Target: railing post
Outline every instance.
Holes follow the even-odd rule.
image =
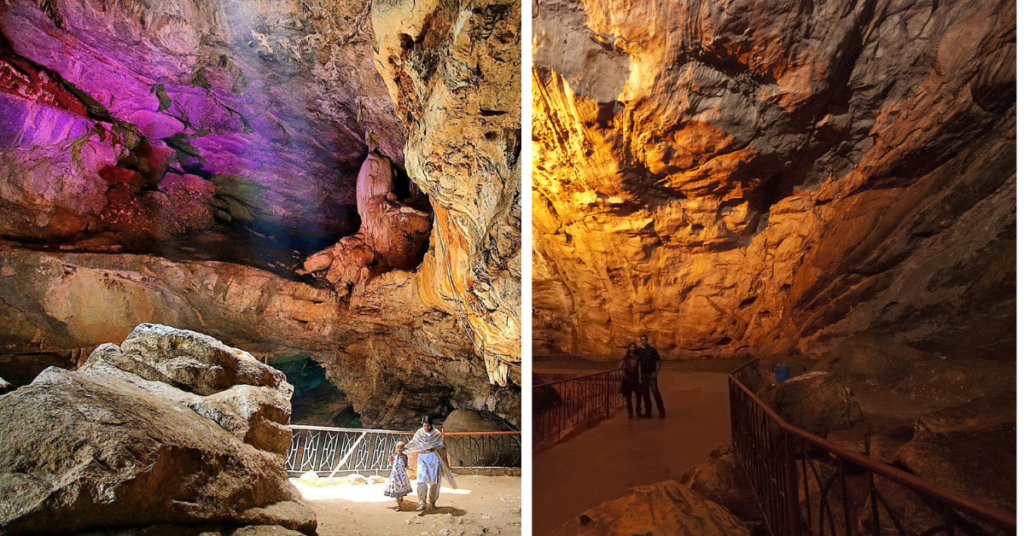
[[[611,389],[608,381],[604,381],[603,384],[604,384],[605,398],[606,419],[610,418],[611,400]]]
[[[784,440],[785,488],[785,509],[789,534],[793,536],[801,536],[802,531],[800,528],[802,524],[800,517],[799,504],[798,482],[795,451],[795,438],[781,429]]]

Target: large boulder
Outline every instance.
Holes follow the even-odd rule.
[[[919,430],[910,442],[900,447],[896,452],[896,462],[910,472],[943,488],[1007,511],[1014,511],[1016,507],[1016,486],[1014,481],[1005,477],[1005,472],[1013,473],[1016,466],[1016,437],[1015,425],[1011,423],[1003,427],[989,430],[963,430],[944,432]]]
[[[212,525],[226,535],[242,527],[284,527],[256,531],[270,534],[285,529],[314,535],[316,519],[288,481],[282,458],[287,449],[290,387],[281,374],[244,353],[200,334],[156,325],[140,325],[121,346],[102,345],[77,372],[50,367],[30,384],[0,398],[0,497],[0,534],[19,534],[43,531],[60,533],[148,529],[152,534],[177,533],[173,527]]]
[[[617,534],[629,535],[642,534],[653,536],[686,535],[699,536],[733,535],[737,536],[750,534],[743,523],[722,506],[685,487],[677,481],[665,481],[656,484],[632,488],[619,498],[602,504],[586,512],[553,532],[552,536],[573,536]]]
[[[450,463],[454,467],[485,467],[512,464],[521,457],[521,444],[515,442],[515,438],[500,435],[494,436],[479,436],[473,437],[448,435],[446,440]],[[446,434],[474,432],[494,432],[509,431],[509,427],[503,422],[481,412],[463,409],[458,409],[449,414],[444,420],[443,429]]]
[[[123,342],[119,349],[109,344],[100,346],[91,356],[85,367],[102,362],[149,380],[158,381],[201,395],[211,395],[225,390],[235,385],[249,385],[280,390],[287,400],[292,395],[292,388],[285,380],[285,375],[273,368],[262,364],[248,353],[228,346],[209,336],[191,331],[178,329],[158,324],[141,324],[134,329]]]
[[[774,411],[791,425],[825,438],[829,433],[836,430],[848,429],[864,418],[860,407],[850,391],[836,380],[834,376],[825,372],[818,371],[805,374],[778,384],[766,393],[765,398]]]
[[[445,433],[480,432],[492,432],[507,431],[508,427],[503,422],[478,411],[462,409],[458,409],[451,412],[444,420],[443,426]]]

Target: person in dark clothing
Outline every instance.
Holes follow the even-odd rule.
[[[640,401],[641,394],[639,390],[640,383],[639,370],[639,360],[636,344],[632,343],[628,347],[627,352],[623,359],[621,366],[623,370],[623,376],[621,386],[621,394],[623,395],[628,414],[628,418],[633,418],[633,399],[635,394],[636,402],[636,408],[638,415],[640,411]]]
[[[640,364],[640,375],[641,381],[640,390],[643,402],[643,410],[638,409],[641,418],[652,418],[651,395],[652,391],[659,411],[659,418],[665,418],[665,407],[658,386],[657,377],[662,364],[660,356],[656,349],[648,344],[648,339],[647,335],[641,335],[637,352]]]

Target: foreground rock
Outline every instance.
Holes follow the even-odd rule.
[[[660,483],[632,488],[619,498],[602,504],[590,510],[553,532],[552,536],[592,536],[612,534],[620,535],[649,534],[653,536],[688,535],[718,535],[743,536],[751,534],[740,521],[720,505],[685,487],[677,481],[666,481]]]
[[[896,462],[915,475],[951,491],[1003,510],[1013,512],[1016,507],[1016,486],[1014,480],[1005,478],[1005,474],[1015,474],[1016,456],[1015,426],[1010,424],[994,430],[978,431],[952,431],[946,432],[918,431],[912,440],[898,449],[896,453]]]
[[[277,527],[314,535],[317,521],[286,478],[283,461],[288,446],[291,387],[280,373],[244,353],[202,334],[144,323],[119,347],[109,344],[98,347],[79,372],[48,368],[30,384],[0,398],[0,496],[6,497],[0,508],[0,532],[15,534],[43,531],[61,533],[132,528],[146,534],[175,533],[181,526],[212,525],[229,532],[245,526]],[[281,528],[252,528],[254,534],[281,532]]]
[[[706,462],[691,468],[681,477],[681,483],[687,488],[724,507],[753,531],[765,523],[755,493],[736,452],[731,447],[721,445],[710,453]]]
[[[831,374],[823,372],[811,372],[778,384],[767,392],[766,400],[772,409],[789,424],[818,436],[825,437],[831,432],[850,428],[864,417],[859,406],[847,388],[837,382]]]

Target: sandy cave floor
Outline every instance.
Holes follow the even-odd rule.
[[[507,535],[521,534],[521,477],[457,475],[458,491],[443,486],[436,511],[423,515],[416,511],[415,493],[407,497],[402,512],[394,511],[395,501],[383,495],[386,484],[371,484],[359,485],[343,484],[318,488],[305,485],[295,479],[291,480],[316,513],[319,536],[376,536],[380,535],[417,536],[429,535],[446,536]]]

